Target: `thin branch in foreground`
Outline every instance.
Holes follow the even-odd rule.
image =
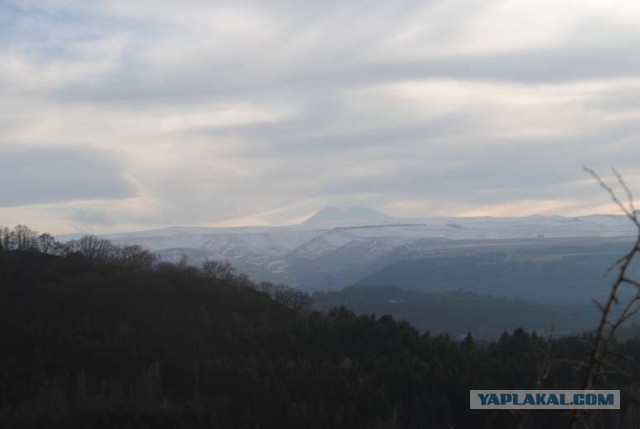
[[[631,278],[630,273],[632,264],[640,252],[640,225],[631,191],[619,173],[614,168],[613,172],[625,194],[627,201],[626,206],[621,200],[613,189],[592,169],[584,167],[585,171],[590,174],[609,195],[612,200],[631,221],[636,227],[636,237],[633,247],[608,270],[606,274],[618,267],[618,274],[611,287],[608,298],[604,304],[594,301],[600,310],[601,314],[599,323],[595,331],[595,336],[592,341],[590,353],[578,368],[578,372],[582,372],[582,380],[579,387],[583,390],[593,389],[601,385],[607,374],[611,373],[608,368],[614,368],[618,374],[622,371],[609,361],[609,356],[613,354],[610,349],[617,331],[623,324],[640,311],[640,282]],[[618,295],[620,287],[625,284],[638,288],[638,292],[626,303],[621,312],[616,318],[612,316],[613,307],[620,304]],[[582,423],[592,426],[597,422],[592,418],[588,423],[583,419],[588,413],[584,410],[575,409],[569,424],[569,429],[575,429]],[[588,415],[593,417],[593,413]]]
[[[623,178],[614,167],[612,170],[617,179],[619,184],[626,193],[627,199],[629,205],[629,209],[634,218],[637,218],[637,215],[635,207],[633,195]]]

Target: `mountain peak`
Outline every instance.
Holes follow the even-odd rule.
[[[370,225],[387,222],[391,219],[384,214],[365,206],[355,206],[343,208],[332,206],[324,208],[304,221],[303,224],[308,225],[323,225],[340,226],[363,225]]]

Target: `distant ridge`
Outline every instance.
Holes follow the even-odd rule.
[[[115,234],[103,236],[118,244],[134,244],[141,245],[155,252],[161,260],[179,263],[185,254],[189,263],[200,264],[206,260],[228,260],[239,271],[258,281],[289,284],[297,287],[330,289],[356,283],[395,262],[417,260],[455,251],[470,254],[495,252],[504,247],[504,252],[519,255],[516,264],[534,248],[539,249],[539,256],[550,252],[571,262],[576,257],[567,254],[584,253],[583,247],[590,248],[604,258],[616,259],[607,246],[627,246],[626,242],[635,235],[633,225],[622,215],[596,215],[573,218],[557,216],[497,217],[438,217],[406,218],[392,217],[367,207],[360,206],[348,208],[327,207],[300,224],[284,226],[220,227],[178,227],[147,231]],[[397,284],[411,272],[416,271],[416,282],[423,282],[426,275],[419,264],[411,270],[395,271],[389,284]],[[500,292],[501,296],[518,292],[512,289]],[[561,244],[568,249],[561,252],[555,248]],[[447,275],[457,275],[459,270],[453,268]],[[536,267],[540,258],[534,259]],[[579,272],[586,272],[582,266]]]
[[[371,225],[349,226],[339,226],[332,229],[336,230],[362,229],[373,228],[389,228],[410,227],[425,226],[425,223],[393,223],[391,224],[379,224]]]
[[[325,226],[329,225],[336,226],[360,226],[374,224],[383,224],[392,221],[393,219],[382,213],[365,206],[357,206],[342,208],[330,206],[324,208],[304,221],[302,225],[320,225]]]

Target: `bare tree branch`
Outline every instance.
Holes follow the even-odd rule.
[[[584,167],[585,171],[590,174],[609,195],[612,200],[631,221],[635,225],[637,232],[633,247],[609,268],[607,274],[618,267],[618,273],[611,287],[608,298],[604,304],[594,301],[601,311],[600,320],[591,344],[591,351],[579,367],[578,371],[583,373],[580,385],[582,390],[592,389],[602,383],[607,374],[612,373],[607,369],[613,367],[617,373],[621,373],[621,369],[611,364],[607,357],[615,353],[610,350],[616,333],[619,327],[640,311],[640,291],[627,302],[618,316],[614,317],[612,313],[613,308],[620,303],[618,295],[621,285],[628,284],[640,289],[640,282],[630,277],[631,265],[640,252],[640,222],[637,215],[632,194],[630,190],[619,173],[614,168],[613,172],[625,194],[627,201],[626,206],[621,200],[613,189],[592,169]],[[580,423],[593,426],[596,422],[592,418],[589,422],[584,422],[585,410],[574,410],[569,426],[570,429],[576,429]]]

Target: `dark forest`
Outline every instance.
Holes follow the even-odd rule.
[[[24,226],[2,232],[0,265],[0,426],[11,428],[173,428],[177,427],[290,428],[512,428],[524,422],[531,428],[566,427],[570,415],[557,411],[539,411],[529,414],[469,410],[469,388],[525,389],[534,387],[567,388],[575,383],[576,364],[588,348],[589,334],[551,338],[519,329],[504,333],[495,341],[476,341],[470,334],[462,339],[417,330],[407,322],[388,316],[357,315],[343,307],[323,312],[311,311],[306,294],[281,286],[255,284],[223,263],[212,262],[202,267],[155,262],[152,254],[137,246],[117,246],[91,235],[63,245],[48,235],[37,235]],[[605,382],[623,390],[622,414],[602,414],[597,417],[604,423],[615,420],[623,427],[638,427],[638,388],[640,341],[635,338],[615,343],[614,349],[621,356],[618,369]],[[542,370],[551,362],[547,375]]]

